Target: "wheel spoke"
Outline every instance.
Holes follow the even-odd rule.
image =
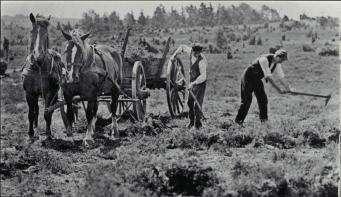
[[[181,112],[179,103],[182,102],[178,99],[177,98],[176,105],[176,106],[178,114],[180,114],[180,112]]]
[[[177,110],[176,105],[177,101],[175,100],[177,99],[175,95],[175,91],[173,90],[172,89],[171,94],[172,108],[174,113],[176,114],[176,108]]]
[[[177,99],[183,110],[183,106],[184,107],[181,99],[180,98],[179,94],[177,94]]]

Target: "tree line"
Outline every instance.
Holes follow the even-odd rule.
[[[112,11],[110,14],[105,14],[101,16],[93,10],[90,10],[84,13],[82,18],[80,24],[84,30],[95,32],[110,32],[122,29],[124,27],[131,27],[137,30],[142,30],[148,28],[160,29],[167,28],[179,28],[199,26],[204,27],[212,27],[216,25],[234,25],[269,22],[273,22],[281,20],[277,10],[270,8],[264,4],[259,11],[256,10],[246,3],[242,3],[237,6],[233,5],[227,7],[220,4],[215,10],[211,4],[201,3],[198,7],[194,5],[190,5],[183,7],[179,10],[177,10],[172,7],[168,10],[161,4],[155,8],[152,16],[145,15],[144,11],[141,11],[136,18],[133,12],[128,12],[122,19],[116,11]]]

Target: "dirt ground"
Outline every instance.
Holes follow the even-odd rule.
[[[240,50],[233,54],[233,59],[227,59],[225,54],[206,54],[209,65],[207,70],[208,78],[203,110],[207,119],[204,123],[204,128],[199,131],[191,131],[186,128],[188,118],[171,119],[168,111],[165,90],[152,90],[151,95],[147,102],[148,122],[132,124],[129,120],[119,124],[120,135],[115,141],[108,138],[109,126],[96,133],[95,146],[90,149],[84,149],[81,141],[85,135],[85,115],[81,113],[72,137],[66,136],[59,111],[53,114],[52,132],[55,139],[47,144],[45,137],[42,100],[40,104],[39,125],[37,129],[39,140],[31,144],[28,140],[28,109],[25,100],[20,73],[10,73],[10,77],[1,78],[1,159],[0,164],[1,196],[158,196],[175,196],[180,194],[187,196],[337,196],[338,174],[338,146],[340,130],[339,123],[339,87],[340,59],[336,56],[320,56],[315,52],[303,52],[302,44],[310,41],[303,32],[288,32],[282,47],[288,51],[288,61],[283,63],[283,69],[289,81],[296,90],[320,94],[333,94],[328,106],[324,106],[324,99],[303,96],[281,95],[269,87],[269,125],[260,125],[258,118],[258,107],[255,98],[247,117],[244,128],[238,127],[232,123],[238,109],[240,100],[240,76],[248,64],[259,55],[264,53],[280,39],[280,33],[268,33],[261,36],[269,40],[260,45],[241,47],[240,43],[233,45]],[[322,38],[314,44],[315,48],[321,47],[336,34],[332,30],[320,33]],[[100,105],[100,114],[106,114],[105,105]],[[340,42],[334,42],[336,47]],[[17,66],[15,61],[12,66]]]

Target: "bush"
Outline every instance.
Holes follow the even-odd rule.
[[[257,41],[257,45],[262,45],[262,41],[260,36]]]
[[[269,23],[265,23],[264,26],[264,28],[268,28],[269,27]]]
[[[233,57],[231,51],[227,51],[227,59],[232,59]]]
[[[226,36],[226,38],[230,40],[231,41],[236,41],[237,39],[237,37],[235,33],[231,32],[229,32]]]
[[[334,49],[327,47],[328,48],[323,48],[318,51],[318,54],[321,56],[339,56],[339,53],[338,48],[334,48]]]
[[[205,188],[209,188],[214,186],[217,182],[216,175],[211,167],[206,167],[206,168],[198,166],[194,164],[192,164],[189,166],[178,165],[167,170],[166,175],[169,180],[169,192],[182,193],[180,194],[188,195],[201,196]]]
[[[227,40],[225,36],[224,35],[223,29],[222,31],[221,29],[216,32],[216,36],[215,40],[216,42],[216,46],[219,48],[224,48],[225,45],[226,47],[227,41]]]
[[[311,52],[315,51],[312,46],[311,46],[307,44],[303,44],[302,47],[303,51],[306,52]]]
[[[253,36],[250,38],[249,45],[255,45],[256,41],[255,36]]]
[[[242,36],[242,40],[245,41],[249,39],[249,36],[245,34]]]

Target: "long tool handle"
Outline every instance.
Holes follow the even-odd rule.
[[[288,93],[291,93],[289,94],[300,95],[310,96],[317,97],[328,98],[331,96],[329,95],[321,95],[309,93],[300,92],[292,91]]]
[[[329,102],[331,98],[331,95],[333,94],[325,95],[320,95],[308,93],[296,92],[293,91],[289,92],[290,94],[297,95],[303,95],[308,96],[319,97],[326,98],[325,105],[326,107]]]
[[[166,57],[169,51],[170,47],[170,45],[171,37],[169,37],[166,44],[164,49],[162,58],[160,59],[159,64],[158,70],[157,77],[161,77],[162,71],[163,66],[166,61]]]
[[[122,47],[121,54],[122,59],[124,62],[124,56],[126,49],[127,44],[129,36],[129,35],[131,28],[128,28],[127,31],[124,42]]]
[[[206,118],[203,113],[202,109],[196,97],[192,91],[191,89],[188,89],[190,95],[193,99],[199,110],[201,114],[203,119],[206,120]]]

